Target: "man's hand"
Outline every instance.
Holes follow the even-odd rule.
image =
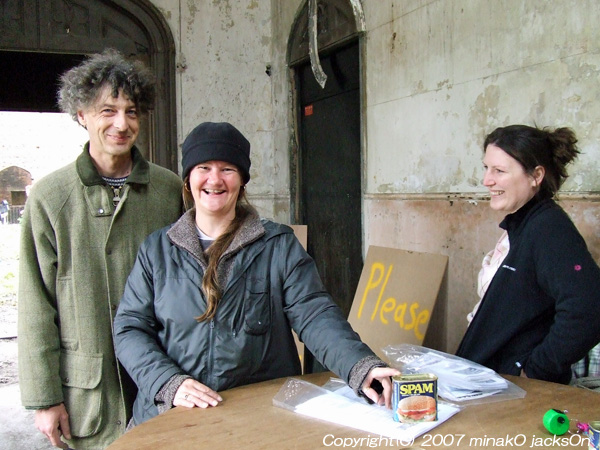
[[[375,403],[381,405],[385,404],[386,408],[391,408],[392,384],[390,378],[401,373],[396,369],[385,367],[376,367],[369,372],[362,387],[362,392],[371,400]],[[382,396],[371,386],[374,380],[380,381],[379,382],[383,388]]]
[[[63,434],[67,439],[71,439],[70,427],[69,425],[68,414],[63,403],[46,409],[35,410],[35,424],[39,431],[46,435],[53,446],[65,449],[67,449],[68,445],[60,439]]]

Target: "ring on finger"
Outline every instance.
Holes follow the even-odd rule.
[[[190,394],[186,394],[184,397],[184,401],[185,399],[187,402],[189,395]]]

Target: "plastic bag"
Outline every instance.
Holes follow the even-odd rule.
[[[464,405],[473,404],[488,403],[526,397],[526,391],[502,377],[491,369],[460,357],[439,351],[416,345],[408,344],[389,345],[382,349],[389,361],[391,366],[396,368],[405,374],[426,373],[432,373],[438,377],[438,396],[451,403]]]

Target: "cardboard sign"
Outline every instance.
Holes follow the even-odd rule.
[[[387,360],[382,350],[386,345],[404,343],[422,345],[448,262],[447,256],[380,247],[370,246],[356,292],[348,320],[364,342],[383,360]]]
[[[293,229],[295,237],[299,240],[299,241],[304,249],[305,251],[307,247],[307,225],[288,225]]]

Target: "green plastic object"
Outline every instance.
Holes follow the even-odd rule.
[[[544,415],[543,419],[543,423],[546,429],[552,434],[559,436],[564,434],[568,431],[569,427],[569,420],[567,416],[563,411],[556,409],[549,409]]]

